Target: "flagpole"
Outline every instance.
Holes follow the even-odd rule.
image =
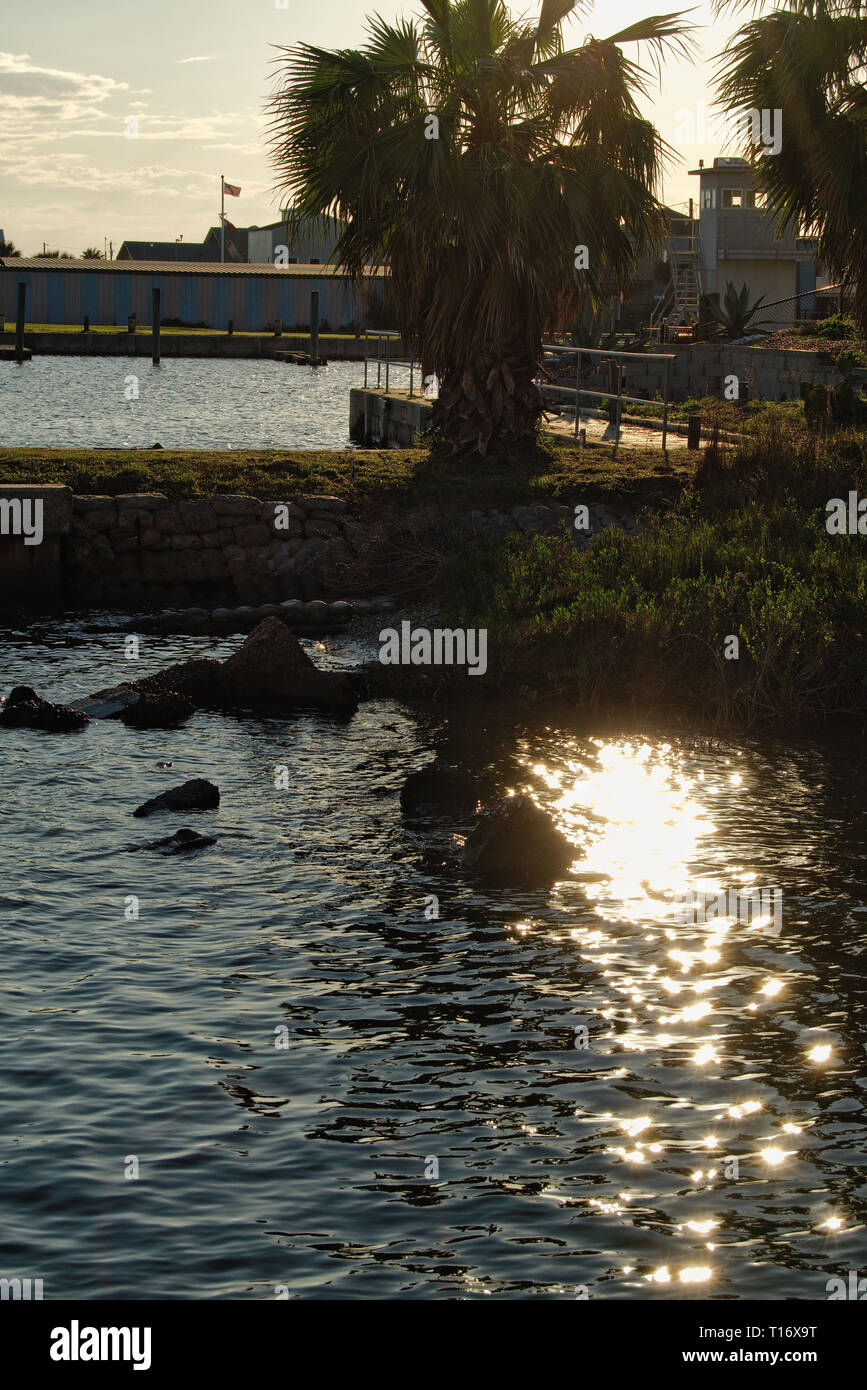
[[[221,173],[221,263],[224,263],[225,255],[225,224],[224,201],[225,194],[224,183],[224,177]]]

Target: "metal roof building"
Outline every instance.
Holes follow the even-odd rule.
[[[388,268],[366,267],[361,291],[340,267],[316,264],[283,266],[219,263],[189,265],[175,262],[130,260],[116,261],[0,257],[0,311],[9,323],[15,319],[18,282],[26,286],[25,317],[28,324],[81,325],[86,315],[93,326],[124,326],[132,313],[142,327],[151,323],[152,288],[160,288],[160,320],[227,331],[230,319],[236,331],[265,332],[279,319],[286,329],[310,325],[310,292],[318,289],[320,325],[335,331],[364,324],[372,299],[383,297]]]

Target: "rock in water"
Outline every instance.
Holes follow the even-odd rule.
[[[216,785],[205,779],[192,779],[178,787],[169,790],[145,802],[134,811],[134,816],[142,817],[161,811],[181,811],[214,809],[220,805],[220,793]]]
[[[141,693],[135,702],[122,710],[119,717],[124,724],[138,728],[163,728],[175,725],[185,720],[194,712],[195,707],[190,697],[175,691],[162,693]]]
[[[402,808],[410,813],[425,809],[451,814],[459,817],[472,815],[476,809],[479,798],[479,789],[471,777],[457,768],[451,767],[438,757],[432,764],[408,776],[401,791],[400,802]]]
[[[247,707],[278,715],[294,708],[312,707],[345,717],[351,716],[358,707],[358,699],[354,686],[346,676],[318,669],[280,619],[270,616],[257,625],[237,652],[223,662],[210,658],[188,660],[114,690],[99,692],[92,699],[120,698],[122,690],[143,695],[183,695],[197,705],[224,708]]]
[[[222,663],[222,673],[229,696],[237,703],[269,708],[313,706],[339,715],[351,715],[357,707],[358,701],[353,685],[340,673],[319,671],[281,620],[275,617],[267,617],[248,635],[240,649]]]
[[[464,853],[464,866],[477,872],[492,882],[507,885],[540,885],[554,881],[564,873],[577,856],[577,850],[556,827],[548,814],[542,810],[526,794],[504,798],[490,811],[485,814],[467,840]]]
[[[211,846],[218,842],[214,836],[204,836],[188,828],[184,828],[179,830],[172,835],[143,845],[137,848],[152,850],[161,850],[167,854],[176,854]]]
[[[80,709],[54,704],[44,699],[31,687],[17,686],[10,693],[0,714],[0,724],[7,727],[28,728],[52,732],[65,732],[82,728],[90,722],[89,716]]]

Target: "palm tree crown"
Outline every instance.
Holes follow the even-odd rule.
[[[422,0],[424,21],[370,19],[364,48],[328,51],[305,44],[282,52],[271,112],[270,144],[282,191],[290,194],[296,218],[337,214],[344,227],[333,257],[358,276],[363,266],[389,260],[398,325],[427,371],[441,376],[440,421],[456,447],[484,453],[492,440],[508,448],[531,437],[540,407],[532,380],[545,328],[576,303],[588,303],[624,282],[661,223],[654,192],[665,151],[660,136],[635,106],[648,74],[623,53],[621,45],[646,42],[655,53],[689,46],[688,30],[676,13],[651,18],[605,40],[589,36],[579,48],[565,48],[562,23],[587,0],[544,0],[536,22],[512,18],[502,0]]]
[[[765,191],[782,229],[803,227],[818,234],[818,256],[834,274],[854,284],[856,319],[867,336],[867,41],[867,11],[862,0],[776,0],[780,8],[745,23],[720,59],[720,93],[727,108],[779,109],[782,113],[782,136],[779,154],[766,153],[762,147],[749,151],[760,187]],[[719,0],[718,9],[744,8],[743,0]]]

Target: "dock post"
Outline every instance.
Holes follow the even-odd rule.
[[[152,288],[152,360],[154,365],[158,365],[160,361],[160,288]]]
[[[24,362],[24,333],[25,319],[26,283],[20,280],[17,285],[17,296],[15,344],[16,361]]]
[[[310,351],[311,363],[314,367],[318,365],[319,316],[319,291],[311,291],[310,325]]]

